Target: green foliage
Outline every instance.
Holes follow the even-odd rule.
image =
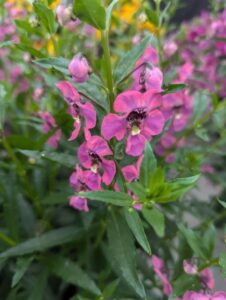
[[[131,235],[130,231],[124,219],[116,210],[112,210],[109,217],[108,228],[109,251],[113,266],[114,266],[119,274],[118,275],[124,279],[127,283],[136,293],[140,298],[145,298],[145,291],[136,271],[135,258],[135,249],[133,239]]]
[[[34,10],[37,16],[40,20],[40,21],[43,26],[50,34],[54,34],[56,30],[55,17],[53,11],[46,6],[44,4],[35,2],[33,5]]]
[[[104,8],[102,5],[101,0],[91,0],[93,1],[85,0],[77,0],[75,1],[74,2],[74,11],[75,15],[83,21],[88,23],[96,28],[100,30],[104,30],[106,27],[106,13]]]

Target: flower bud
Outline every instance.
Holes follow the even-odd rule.
[[[87,81],[89,73],[89,65],[85,57],[84,57],[80,54],[76,54],[78,55],[75,55],[69,65],[69,71],[71,75],[73,80],[78,83],[82,83],[86,81]]]
[[[69,5],[69,7],[65,7],[62,3],[61,5],[57,6],[56,11],[57,19],[60,25],[63,26],[67,24],[71,19],[72,13],[72,9]]]

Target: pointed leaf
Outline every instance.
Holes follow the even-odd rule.
[[[125,217],[128,225],[137,241],[144,250],[145,251],[150,255],[151,255],[151,249],[145,233],[142,222],[140,218],[138,213],[133,209],[131,211],[126,209],[125,208],[124,213]]]
[[[28,269],[33,259],[33,257],[27,257],[25,258],[20,258],[17,260],[15,273],[14,273],[12,281],[12,288],[16,285],[17,285],[24,275]]]
[[[165,228],[165,222],[164,215],[159,210],[155,208],[149,209],[144,208],[142,211],[143,215],[147,222],[151,225],[158,236],[162,238],[164,236]]]
[[[98,191],[94,192],[82,192],[78,194],[88,199],[93,200],[104,202],[108,204],[111,204],[117,206],[132,206],[133,200],[126,194],[121,192],[107,191]]]
[[[122,217],[120,213],[112,210],[109,218],[108,219],[108,229],[109,249],[110,255],[113,263],[117,269],[119,274],[136,293],[138,295],[142,298],[145,298],[145,291],[143,285],[139,279],[138,274],[136,269],[135,258],[135,249],[133,239],[130,231],[125,221]]]
[[[100,295],[101,293],[99,289],[91,278],[76,264],[70,260],[66,258],[60,256],[54,255],[50,256],[49,256],[45,262],[46,264],[49,268],[49,270],[61,278],[66,282],[70,283],[74,285],[82,288],[94,294],[95,295]]]
[[[62,228],[53,230],[43,234],[41,236],[33,238],[21,243],[16,246],[11,248],[0,254],[0,258],[7,258],[16,256],[20,256],[36,252],[40,252],[53,247],[62,245],[76,240],[83,234],[84,234],[84,230],[79,228],[77,227],[79,226],[70,226]]]
[[[106,14],[105,9],[102,5],[101,0],[91,0],[93,1],[87,0],[78,0],[74,1],[74,12],[77,17],[83,21],[87,23],[100,30],[104,30],[106,26]]]
[[[151,176],[155,171],[157,167],[157,162],[154,154],[150,143],[146,143],[145,149],[142,161],[140,172],[140,180],[144,187],[149,187]]]

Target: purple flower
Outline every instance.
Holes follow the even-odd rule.
[[[90,67],[85,57],[84,57],[80,54],[76,54],[78,55],[75,55],[69,65],[69,71],[71,75],[73,80],[77,83],[82,83],[88,80]]]
[[[104,139],[98,136],[90,136],[88,140],[81,145],[78,150],[78,158],[83,167],[84,167],[90,171],[87,174],[89,182],[93,188],[98,187],[101,181],[107,185],[111,183],[115,175],[116,171],[116,167],[114,161],[105,159],[105,157],[113,154],[111,150],[108,145]]]
[[[96,112],[92,104],[88,102],[86,103],[81,103],[80,98],[81,98],[79,94],[72,84],[70,82],[66,81],[61,81],[56,84],[57,88],[61,91],[64,96],[64,97],[69,105],[69,111],[72,116],[74,120],[74,129],[69,139],[71,141],[77,138],[78,135],[80,131],[82,119],[82,116],[85,120],[85,129],[90,129],[95,127],[96,123]]]
[[[163,293],[167,296],[169,296],[172,292],[172,287],[166,275],[163,271],[164,267],[164,261],[155,255],[152,255],[152,266],[153,264],[154,271],[161,281],[163,285]]]
[[[126,153],[132,156],[140,156],[144,149],[146,141],[150,141],[152,137],[161,133],[165,122],[162,112],[157,108],[161,105],[160,95],[156,94],[155,91],[150,90],[143,94],[137,91],[131,90],[119,94],[114,103],[114,110],[121,114],[119,115],[111,113],[106,116],[103,120],[101,131],[106,140],[109,140],[114,137],[119,141],[123,139],[128,131],[128,136],[126,149]]]

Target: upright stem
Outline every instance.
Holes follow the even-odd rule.
[[[161,35],[160,31],[161,29],[161,24],[160,20],[161,10],[160,8],[161,0],[156,0],[156,13],[158,21],[157,32],[157,42],[159,58],[160,65],[161,65],[162,57],[162,52]]]
[[[108,33],[106,30],[101,32],[102,36],[102,44],[104,53],[105,65],[107,83],[109,99],[110,103],[110,109],[112,113],[113,111],[114,93],[114,84],[112,72],[111,60],[109,44],[109,38]]]
[[[14,163],[16,167],[17,173],[21,180],[23,184],[25,189],[28,196],[31,200],[37,213],[39,216],[40,218],[43,214],[43,210],[41,206],[39,197],[38,196],[31,186],[31,185],[30,181],[27,176],[26,171],[20,161],[15,155],[13,150],[5,137],[3,135],[2,139],[2,143],[8,155]]]

